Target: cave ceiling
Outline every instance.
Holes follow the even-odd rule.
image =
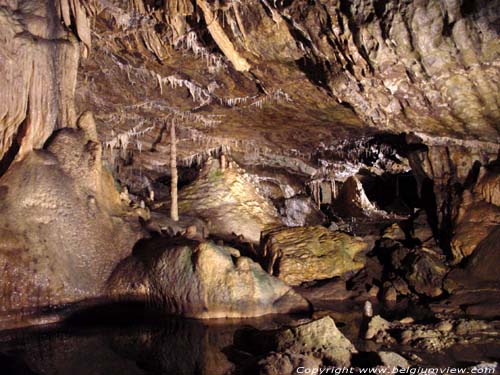
[[[61,21],[79,37],[81,53],[75,92],[76,114],[88,110],[94,113],[100,137],[107,148],[147,170],[165,170],[169,159],[168,127],[173,123],[177,125],[179,158],[181,165],[215,150],[228,149],[232,152],[270,159],[284,157],[309,161],[316,149],[381,133],[416,133],[428,142],[470,142],[493,149],[499,144],[500,80],[499,1],[446,1],[430,0],[408,1],[357,1],[185,0],[158,1],[146,0],[106,0],[78,1],[56,0],[55,4]],[[31,1],[16,2],[18,10]]]

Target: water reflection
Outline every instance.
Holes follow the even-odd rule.
[[[19,375],[132,375],[138,374],[163,375],[198,375],[257,374],[256,365],[259,356],[265,352],[265,344],[257,334],[257,340],[240,340],[249,337],[249,332],[256,332],[251,327],[261,330],[277,329],[287,325],[293,325],[306,321],[308,317],[273,316],[260,319],[205,321],[171,318],[166,320],[150,319],[148,323],[132,323],[126,320],[98,325],[90,319],[86,324],[72,322],[57,327],[15,331],[11,333],[0,333],[0,374]],[[477,344],[453,346],[440,353],[426,353],[413,348],[396,346],[388,349],[398,352],[413,353],[422,359],[419,365],[440,366],[469,366],[480,361],[499,361],[500,347],[499,343]],[[348,310],[315,312],[314,319],[326,314],[333,316],[338,326],[356,346],[362,355],[371,354],[380,350],[379,344],[359,339],[360,316],[359,309],[350,306]]]
[[[238,321],[206,322],[173,318],[161,323],[133,325],[90,327],[78,326],[63,326],[47,330],[38,329],[20,331],[0,337],[0,369],[8,369],[8,375],[26,374],[67,375],[105,375],[114,374],[125,375],[148,374],[197,375],[221,375],[233,372],[236,367],[225,354],[232,344],[235,331],[249,325],[262,329],[273,329],[292,322],[291,317],[275,317],[266,319]]]

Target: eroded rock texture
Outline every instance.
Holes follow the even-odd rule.
[[[81,122],[82,129],[62,129],[54,135],[46,151],[35,151],[28,154],[22,161],[14,163],[0,180],[0,268],[2,272],[0,283],[1,296],[0,315],[13,314],[17,317],[61,304],[102,297],[104,284],[119,260],[128,255],[133,244],[141,234],[140,228],[134,224],[127,207],[121,202],[112,177],[108,171],[102,169],[101,144],[88,136],[89,124],[91,129],[92,120],[88,118]]]
[[[210,232],[223,238],[227,238],[233,235],[242,236],[245,240],[255,243],[259,242],[262,231],[279,226],[281,222],[275,208],[257,189],[245,174],[235,163],[231,163],[223,171],[220,167],[220,163],[213,159],[206,163],[197,180],[180,191],[179,196],[179,210],[181,214],[201,217],[207,220]]]
[[[126,256],[135,239],[135,228],[122,219],[127,214],[100,159],[111,168],[120,182],[132,188],[133,200],[139,205],[146,189],[151,207],[158,190],[165,198],[171,147],[167,134],[173,124],[178,130],[178,165],[194,172],[206,159],[232,155],[242,165],[259,171],[249,179],[237,167],[217,168],[212,160],[180,193],[180,214],[203,217],[213,235],[224,238],[235,235],[256,245],[262,230],[284,223],[296,225],[324,219],[312,206],[330,205],[337,197],[357,204],[345,210],[344,216],[363,215],[375,208],[352,176],[362,173],[378,176],[408,172],[407,156],[434,236],[447,257],[482,284],[482,272],[494,266],[478,254],[487,254],[488,259],[498,259],[498,189],[499,101],[499,1],[421,0],[415,1],[335,0],[307,1],[109,0],[0,0],[0,200],[1,266],[10,265],[4,281],[4,310],[31,308],[99,296],[104,282],[117,260]],[[138,278],[135,286],[126,277],[114,286],[163,303],[163,276],[179,280],[179,274],[165,275],[135,254],[116,270]],[[241,271],[245,278],[256,265],[239,256],[235,266],[226,251],[207,244],[193,248],[178,247],[171,254],[162,247],[159,260],[178,254],[179,267],[204,266],[180,256],[209,253],[220,258],[230,276]],[[423,271],[410,270],[404,277],[418,293],[434,297],[442,294],[443,260],[424,262],[416,254],[414,259]],[[217,289],[204,294],[188,288],[185,293],[193,293],[193,307],[168,305],[167,311],[205,317],[199,306],[209,306],[214,317],[228,313],[218,307],[225,299],[205,302]],[[256,314],[289,310],[273,304],[282,294],[248,309]],[[330,277],[359,267],[352,259],[359,248],[354,244],[346,266],[314,277]],[[408,286],[395,277],[386,289],[406,292]],[[462,279],[449,276],[445,290],[461,289]],[[94,111],[97,127],[87,112],[76,127],[77,112]],[[311,212],[312,218],[294,215],[298,206]],[[438,269],[437,276],[420,277],[430,269]],[[270,200],[280,200],[282,218]],[[396,228],[393,239],[402,243],[410,238],[400,238]],[[429,244],[428,231],[421,232],[422,242]],[[487,286],[497,281],[496,275],[488,275]],[[244,315],[237,308],[227,314]],[[138,274],[127,269],[136,265]]]
[[[91,59],[83,63],[79,83],[80,107],[93,106],[101,122],[110,118],[121,120],[114,128],[116,134],[128,131],[141,120],[143,130],[154,126],[141,140],[144,150],[168,151],[161,146],[162,116],[153,116],[152,110],[191,123],[180,145],[182,155],[193,155],[196,141],[202,143],[206,149],[223,145],[248,152],[293,156],[292,149],[307,154],[307,146],[322,141],[329,144],[336,137],[366,130],[366,126],[397,132],[412,131],[443,136],[498,141],[498,56],[499,48],[497,23],[498,1],[476,1],[472,2],[427,0],[414,2],[338,1],[305,2],[231,1],[220,2],[188,1],[152,5],[139,0],[126,2],[95,1],[99,6],[96,27],[98,36]],[[146,153],[137,158],[148,160],[150,167],[163,163],[165,157]],[[350,105],[363,122],[358,121],[338,101]],[[112,140],[111,129],[100,128],[105,139]],[[194,107],[198,109],[194,117],[190,110]]]
[[[75,125],[76,117],[73,99],[76,83],[80,49],[75,35],[61,26],[54,1],[8,1],[0,1],[0,74],[2,78],[0,85],[0,159],[2,163],[0,169],[2,173],[18,153],[21,157],[33,149],[40,148],[55,129]]]
[[[328,279],[361,269],[364,265],[361,253],[369,247],[361,238],[338,232],[332,232],[321,226],[315,227],[301,227],[275,230],[266,234],[264,238],[262,256],[267,267],[268,272],[275,275],[290,285],[299,285],[304,282],[316,280]]]
[[[108,290],[111,297],[121,300],[128,300],[146,302],[157,308],[164,313],[204,319],[209,318],[232,318],[262,316],[267,314],[299,312],[307,311],[309,307],[307,301],[280,280],[267,274],[259,265],[248,258],[240,256],[238,251],[228,247],[218,246],[210,242],[192,242],[178,243],[158,240],[149,242],[134,251],[134,255],[121,262],[114,272],[108,283]]]

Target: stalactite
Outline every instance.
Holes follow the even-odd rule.
[[[203,13],[207,27],[212,37],[221,50],[237,71],[248,71],[251,67],[249,63],[243,56],[238,53],[233,44],[216,18],[208,2],[204,0],[197,0],[197,5],[199,6]]]
[[[57,0],[56,6],[59,16],[65,25],[68,28],[74,25],[76,29],[77,35],[84,45],[85,46],[83,56],[86,57],[90,51],[92,42],[91,35],[90,18],[96,13],[96,5],[94,1],[66,0]]]
[[[212,99],[211,93],[206,89],[197,84],[185,79],[178,78],[174,76],[161,77],[161,76],[157,74],[155,75],[160,87],[160,91],[163,92],[162,85],[166,84],[173,88],[183,87],[187,88],[191,96],[193,101],[200,104],[200,107],[211,103]]]
[[[152,126],[142,129],[143,123],[140,123],[131,129],[125,132],[115,135],[112,131],[112,139],[103,142],[103,148],[108,154],[108,159],[111,164],[114,165],[116,160],[116,150],[118,150],[122,158],[126,157],[127,150],[132,138],[136,137],[136,145],[141,143],[138,138],[151,131],[155,128]],[[137,147],[142,151],[142,145]]]
[[[216,72],[226,68],[227,64],[225,58],[215,53],[211,53],[208,49],[201,45],[201,44],[195,31],[190,31],[178,38],[174,43],[175,48],[187,50],[192,51],[195,57],[203,59],[206,63],[208,67],[214,69]]]

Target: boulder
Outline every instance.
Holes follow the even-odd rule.
[[[372,317],[368,324],[368,326],[364,336],[366,340],[370,340],[374,339],[378,340],[383,339],[388,336],[387,332],[391,327],[391,323],[380,316],[378,315]]]
[[[268,232],[264,237],[264,243],[262,256],[268,272],[278,277],[290,285],[297,285],[309,281],[327,279],[364,268],[364,258],[359,254],[369,247],[361,238],[352,236],[341,232],[332,232],[321,226],[313,227],[302,227],[279,229]]]
[[[234,234],[243,236],[245,240],[255,243],[259,243],[261,231],[277,226],[281,224],[277,211],[270,201],[261,194],[242,170],[232,161],[227,169],[220,170],[218,161],[214,159],[209,159],[201,171],[198,178],[191,184],[182,189],[179,194],[179,214],[183,215],[199,217],[207,221],[210,233],[223,238],[228,238]]]
[[[288,351],[292,353],[311,354],[313,353],[331,363],[335,363],[338,366],[350,366],[351,355],[358,352],[353,344],[343,335],[337,327],[334,320],[329,315],[320,319],[285,330],[278,333],[275,338],[277,343],[276,351],[281,352]]]
[[[486,239],[493,230],[500,225],[500,206],[495,205],[481,199],[480,195],[476,193],[472,193],[467,190],[463,193],[462,200],[455,222],[454,236],[451,241],[451,248],[455,263],[459,262],[464,258],[470,256],[477,248],[482,241]]]
[[[51,306],[102,297],[105,283],[117,263],[130,253],[133,244],[142,233],[136,217],[120,200],[113,178],[101,165],[101,144],[88,138],[83,129],[63,129],[54,135],[48,147],[50,151],[33,151],[22,160],[14,163],[0,179],[0,268],[4,270],[0,282],[0,315],[16,312],[21,320],[21,312],[34,313]]]
[[[409,363],[408,362],[405,358],[394,352],[382,351],[377,353],[383,365],[392,370],[392,369],[397,368],[401,368],[405,369],[410,367]]]
[[[487,237],[479,243],[473,254],[464,262],[464,268],[456,268],[449,273],[444,282],[445,289],[452,295],[442,304],[438,305],[433,308],[439,311],[457,312],[461,313],[465,312],[471,316],[485,318],[500,318],[500,275],[498,271],[499,267],[500,251],[500,226],[496,226],[491,231]]]
[[[234,318],[259,316],[268,314],[306,311],[310,308],[308,302],[280,280],[267,274],[259,265],[248,258],[239,255],[238,251],[224,246],[218,246],[211,242],[200,242],[183,239],[168,240],[163,238],[157,238],[143,243],[134,249],[134,254],[122,261],[114,271],[108,283],[108,293],[113,299],[144,302],[165,313],[195,318]]]
[[[271,374],[282,375],[295,374],[295,370],[299,367],[305,367],[309,371],[330,365],[334,365],[338,367],[346,367],[350,365],[351,361],[351,356],[357,351],[353,344],[339,331],[334,321],[331,317],[327,316],[320,319],[294,327],[281,330],[271,334],[267,333],[266,339],[273,343],[268,349],[272,351],[265,359],[259,362],[260,374]]]
[[[422,248],[417,251],[411,253],[406,257],[405,262],[406,273],[405,277],[410,287],[415,290],[418,294],[422,294],[431,297],[436,297],[442,295],[443,280],[448,270],[448,269],[442,260],[434,253],[425,248]]]

